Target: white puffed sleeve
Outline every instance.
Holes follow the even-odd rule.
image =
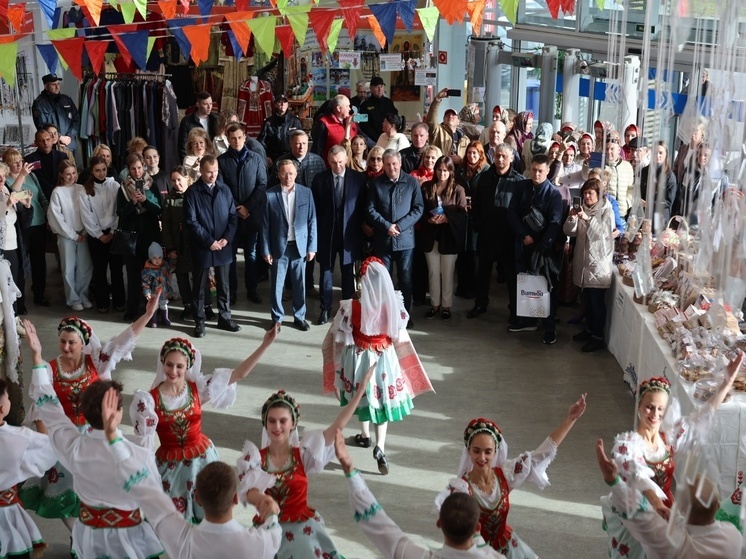
[[[546,472],[548,467],[556,456],[557,452],[557,444],[548,436],[536,450],[524,452],[516,458],[507,460],[500,466],[505,476],[510,490],[519,487],[528,481],[532,482],[542,489],[550,485]]]
[[[34,422],[39,421],[43,421],[39,412],[33,390],[30,389],[29,394],[31,398],[32,402],[27,411],[23,424],[30,427],[34,427]],[[53,373],[51,367],[45,360],[44,365],[46,372],[46,377],[42,370],[35,367],[33,375],[46,385],[46,384],[53,385]]]
[[[236,464],[239,483],[238,492],[241,503],[245,506],[248,504],[247,499],[247,494],[250,489],[256,489],[262,493],[276,484],[277,479],[274,475],[266,472],[262,469],[259,449],[249,441],[245,441],[242,450],[242,456],[238,458]]]
[[[222,368],[216,368],[211,375],[207,376],[201,374],[195,379],[200,397],[200,401],[203,405],[208,403],[213,407],[219,409],[229,408],[235,403],[237,392],[235,383],[229,383],[234,369]]]
[[[313,430],[305,432],[300,444],[300,452],[305,472],[309,475],[323,471],[324,467],[331,461],[335,454],[333,443],[327,445],[324,437],[323,430]]]
[[[437,511],[439,511],[443,503],[448,496],[454,493],[470,493],[468,483],[464,480],[460,478],[452,478],[449,482],[445,489],[438,493],[435,499],[435,506]]]
[[[155,408],[155,403],[152,395],[148,392],[139,389],[134,392],[132,403],[129,410],[131,422],[134,428],[135,435],[134,440],[138,445],[148,448],[155,448],[156,440],[156,430],[158,423],[158,418]]]
[[[94,352],[91,356],[99,376],[103,380],[109,380],[119,361],[123,360],[128,361],[132,361],[132,352],[136,345],[137,337],[131,327],[127,327],[123,332],[106,342],[99,352]]]
[[[350,299],[340,301],[340,306],[338,311],[334,318],[333,324],[334,336],[334,340],[335,344],[350,345],[354,344],[352,324],[352,300]]]
[[[674,453],[683,453],[687,451],[695,441],[705,440],[708,436],[714,424],[715,417],[715,413],[711,405],[703,405],[686,416],[680,417],[673,425],[671,429],[664,432],[666,438],[666,442],[671,445]]]

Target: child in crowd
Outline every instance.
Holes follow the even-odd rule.
[[[168,301],[172,296],[173,292],[171,287],[170,280],[173,267],[171,263],[163,258],[163,250],[160,244],[154,242],[149,246],[148,253],[148,259],[142,271],[142,280],[143,294],[148,301],[153,297],[158,288],[162,288],[159,301],[158,310],[146,326],[156,328],[159,322],[164,326],[170,326],[171,322],[168,315]]]
[[[56,463],[56,458],[47,436],[25,427],[14,427],[4,421],[11,408],[7,381],[0,378],[0,446],[3,450],[3,458],[0,469],[0,555],[17,559],[41,557],[47,545],[42,542],[42,536],[31,517],[21,505],[16,485],[23,482],[28,478],[41,476]]]

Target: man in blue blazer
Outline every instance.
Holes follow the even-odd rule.
[[[305,292],[305,276],[306,262],[314,259],[317,248],[317,233],[316,214],[311,189],[296,183],[297,169],[292,160],[283,159],[278,162],[277,167],[280,184],[268,190],[264,207],[263,222],[261,232],[263,257],[270,267],[271,315],[273,322],[279,326],[284,318],[284,309],[282,303],[282,294],[286,276],[289,269],[293,296],[294,327],[302,331],[307,331],[310,327],[305,318],[306,313]]]
[[[233,255],[232,245],[237,227],[237,215],[232,193],[228,187],[218,179],[218,161],[213,155],[205,155],[200,162],[201,178],[188,189],[184,197],[185,227],[190,239],[193,264],[193,299],[195,307],[195,325],[194,336],[199,338],[205,336],[205,311],[204,307],[205,289],[209,274],[209,268],[213,266],[216,276],[217,300],[219,315],[217,328],[236,333],[240,328],[231,318],[229,302],[229,283],[228,274]]]
[[[332,307],[332,286],[334,263],[339,254],[342,282],[342,299],[351,299],[354,293],[354,262],[361,258],[363,241],[362,226],[366,201],[365,196],[366,176],[362,173],[346,168],[348,157],[344,147],[337,145],[331,148],[328,155],[329,169],[317,175],[313,181],[312,190],[316,209],[318,226],[318,252],[317,259],[321,267],[320,288],[321,312],[315,324],[322,325],[328,322]]]

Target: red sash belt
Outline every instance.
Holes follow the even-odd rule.
[[[125,528],[137,526],[143,521],[139,509],[133,510],[123,510],[111,508],[93,508],[81,503],[79,518],[82,523],[93,528]]]
[[[17,488],[13,486],[13,488],[2,491],[0,491],[0,507],[8,507],[20,503]]]

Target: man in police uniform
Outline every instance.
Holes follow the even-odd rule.
[[[382,133],[382,122],[387,114],[398,114],[398,111],[390,98],[384,96],[384,80],[379,76],[374,76],[370,82],[370,96],[360,103],[359,110],[359,114],[368,116],[368,120],[359,122],[359,126],[366,136],[374,142],[376,142]]]
[[[48,74],[42,77],[44,88],[32,104],[32,113],[35,126],[38,130],[48,124],[53,124],[59,132],[59,143],[72,152],[76,150],[80,126],[80,119],[77,107],[69,96],[60,93],[60,78],[54,74]]]

